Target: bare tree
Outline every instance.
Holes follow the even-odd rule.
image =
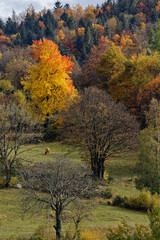
[[[83,199],[77,199],[73,204],[71,211],[71,217],[75,227],[75,231],[73,235],[72,240],[77,239],[77,240],[80,239],[80,226],[83,220],[88,219],[91,214],[91,210],[93,206],[93,202],[91,205],[91,201],[87,202],[82,200]]]
[[[26,195],[24,203],[25,211],[27,211],[33,208],[42,209],[52,209],[55,213],[55,217],[56,223],[54,227],[56,231],[56,238],[59,239],[61,238],[61,224],[62,214],[67,208],[69,204],[75,201],[77,197],[81,197],[84,193],[86,191],[92,186],[90,177],[89,179],[88,171],[83,167],[79,165],[73,163],[66,159],[57,159],[55,162],[43,164],[38,164],[31,168],[27,168],[23,171],[22,176],[25,184],[26,190]]]
[[[37,122],[34,120],[29,112],[21,106],[14,103],[10,104],[4,104],[0,105],[0,113],[1,111],[0,118],[0,164],[2,169],[4,169],[5,174],[6,178],[5,182],[5,186],[8,187],[11,180],[12,171],[20,157],[20,154],[25,151],[22,147],[23,146],[32,139],[35,135],[34,129]]]
[[[95,177],[103,178],[104,172],[104,164],[105,160],[109,158],[114,152],[128,144],[128,145],[132,145],[136,140],[139,128],[139,124],[136,122],[135,118],[128,113],[123,105],[119,103],[115,103],[108,93],[102,90],[98,89],[94,87],[86,88],[84,92],[80,97],[80,101],[72,106],[67,112],[65,116],[64,122],[64,126],[62,136],[70,140],[80,144],[86,148],[90,152],[90,157],[91,167]]]

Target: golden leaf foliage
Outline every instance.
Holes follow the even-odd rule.
[[[95,7],[92,5],[88,5],[88,6],[85,10],[84,15],[84,19],[87,20],[90,18],[91,19],[94,21],[96,17],[95,11]]]
[[[84,36],[85,34],[85,28],[83,27],[77,29],[77,34],[80,36]]]
[[[43,117],[51,114],[55,111],[60,110],[66,107],[69,99],[73,99],[76,95],[76,91],[70,78],[69,75],[72,71],[73,67],[73,63],[71,61],[69,57],[61,55],[58,49],[58,46],[50,40],[44,39],[39,41],[33,41],[32,51],[31,53],[33,57],[37,64],[30,67],[29,71],[29,75],[22,83],[24,86],[24,90],[30,92],[31,98],[33,102],[34,110],[35,111],[37,110],[39,114]]]
[[[155,5],[156,10],[158,13],[159,15],[160,11],[160,1],[158,1],[156,7]]]
[[[65,22],[63,20],[59,20],[61,21],[58,21],[58,28],[63,28]]]
[[[94,239],[99,240],[104,239],[105,237],[104,231],[101,230],[103,229],[100,229],[96,227],[97,228],[91,229],[86,229],[83,233],[82,231],[81,238],[83,240],[96,240]]]
[[[77,21],[79,21],[80,20],[84,13],[84,9],[82,7],[82,5],[81,7],[78,3],[74,8],[73,6],[73,11],[74,9],[73,14],[74,16]]]
[[[65,33],[64,35],[63,30],[59,30],[57,33],[57,35],[60,40],[63,40],[65,37]]]

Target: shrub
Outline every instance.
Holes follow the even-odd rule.
[[[150,211],[148,215],[150,222],[150,227],[152,230],[152,235],[154,236],[155,240],[159,240],[160,238],[160,207],[158,207],[154,208],[151,212]]]
[[[91,199],[97,197],[98,196],[98,192],[94,191],[86,191],[85,193],[84,191],[83,198],[87,199]]]
[[[122,220],[117,226],[113,227],[109,227],[108,229],[107,236],[107,240],[157,240],[153,238],[151,229],[148,227],[141,225],[136,225],[134,229],[130,228],[127,224],[125,219],[123,217]]]
[[[105,239],[104,235],[104,231],[100,230],[102,229],[96,228],[94,230],[92,229],[87,229],[83,232],[81,234],[80,240],[96,240],[94,239],[99,240]]]
[[[142,193],[141,191],[137,197],[130,197],[125,200],[125,207],[127,207],[133,209],[147,211],[148,209],[151,210],[155,208],[156,207],[160,206],[160,199],[157,194],[151,195],[152,194],[148,191],[142,191]]]
[[[14,98],[16,102],[22,105],[25,105],[26,103],[26,97],[25,96],[21,90],[18,90],[14,92]]]
[[[0,179],[0,188],[3,188],[5,185],[5,181],[2,179]]]
[[[148,191],[141,191],[137,197],[124,197],[116,196],[113,200],[112,205],[115,206],[123,207],[132,209],[137,210],[145,211],[154,209],[156,207],[160,207],[160,199],[158,195],[159,194],[150,195],[152,194]]]
[[[45,226],[41,226],[37,228],[31,240],[52,240],[55,235],[52,229],[47,229],[49,228]]]
[[[121,206],[122,207],[124,205],[126,198],[120,197],[119,195],[117,196],[113,199],[112,205],[115,206]]]
[[[11,91],[12,88],[11,83],[9,80],[0,80],[0,91],[4,92],[8,92]]]
[[[111,189],[107,188],[105,191],[101,191],[100,194],[101,197],[105,199],[108,199],[112,197]]]
[[[12,178],[9,184],[10,187],[14,187],[17,183],[18,185],[18,178],[16,177],[12,177]]]
[[[117,224],[119,225],[115,227],[110,227],[108,228],[107,239],[110,240],[128,240],[129,238],[130,231],[129,227],[126,222],[124,218],[123,218],[121,223]]]

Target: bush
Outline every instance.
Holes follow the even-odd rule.
[[[14,98],[16,102],[22,105],[25,105],[26,103],[26,97],[25,96],[21,90],[18,90],[14,92]]]
[[[94,228],[96,229],[87,229],[83,232],[81,234],[80,240],[96,240],[94,239],[99,240],[105,239],[104,235],[104,231],[100,230],[102,229]]]
[[[9,184],[10,187],[14,187],[17,183],[18,185],[18,178],[16,177],[12,177],[12,178]]]
[[[132,209],[137,210],[145,211],[154,209],[156,207],[160,207],[160,199],[158,195],[159,194],[150,195],[152,194],[148,191],[141,191],[137,197],[124,197],[116,196],[113,200],[112,205],[115,206],[123,207]]]
[[[145,211],[154,209],[155,207],[159,207],[160,205],[160,199],[157,194],[151,195],[152,194],[148,191],[142,191],[142,193],[141,191],[137,197],[130,197],[125,200],[125,207],[127,207],[133,209]]]
[[[150,211],[148,215],[150,222],[150,227],[152,230],[152,235],[154,236],[155,240],[159,240],[160,238],[160,207],[158,207],[154,208],[151,212]]]
[[[107,237],[108,240],[157,240],[152,237],[152,233],[150,228],[142,225],[136,225],[134,229],[134,230],[128,226],[125,219],[123,217],[121,223],[117,224],[119,225],[115,227],[110,227],[108,228]]]
[[[5,186],[5,182],[4,179],[0,179],[0,188],[3,188]]]
[[[41,226],[37,228],[32,238],[30,239],[33,240],[52,240],[53,238],[54,235],[55,237],[55,232],[53,232],[53,229],[47,229],[49,228],[45,226]]]
[[[123,207],[125,202],[126,198],[120,197],[119,195],[117,196],[113,199],[112,205],[114,206],[118,206]]]
[[[98,192],[94,191],[86,191],[85,193],[84,191],[83,198],[87,199],[91,199],[97,197],[98,196]]]
[[[107,188],[105,191],[101,191],[100,194],[101,197],[105,199],[108,199],[112,197],[111,189]]]
[[[9,80],[0,80],[0,91],[4,92],[8,92],[11,91],[12,88],[11,83]]]

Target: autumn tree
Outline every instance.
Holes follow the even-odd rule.
[[[25,151],[25,149],[24,145],[30,142],[30,140],[34,141],[33,140],[36,134],[35,129],[36,131],[35,125],[36,127],[37,121],[32,119],[32,115],[24,108],[20,105],[15,104],[17,103],[8,104],[4,102],[4,103],[0,105],[0,112],[1,110],[0,119],[0,164],[1,168],[4,172],[6,178],[5,181],[5,187],[8,187],[11,180],[13,171],[15,168],[17,164],[20,159],[21,153]],[[22,148],[23,145],[23,150]]]
[[[22,89],[21,81],[28,75],[28,71],[29,67],[33,64],[33,60],[32,60],[30,55],[28,49],[16,48],[15,47],[13,55],[14,53],[14,55],[12,59],[7,63],[5,69],[7,77],[12,83],[12,84],[15,88]]]
[[[153,51],[160,51],[160,21],[158,21],[157,25],[153,27],[149,35],[149,42],[150,46]]]
[[[67,136],[67,139],[78,143],[89,151],[91,168],[93,172],[95,177],[99,178],[103,178],[105,165],[104,164],[107,159],[108,160],[112,153],[124,146],[128,143],[132,141],[136,140],[136,138],[138,131],[138,125],[134,118],[128,113],[123,105],[119,103],[117,104],[113,101],[111,97],[102,90],[100,90],[94,87],[90,87],[85,89],[83,94],[81,95],[79,103],[74,104],[69,110],[64,119],[64,136]]]
[[[98,69],[97,70],[104,78],[104,83],[102,84],[108,86],[109,82],[113,80],[111,79],[115,79],[115,77],[119,76],[120,73],[125,69],[124,64],[126,62],[126,58],[122,52],[120,47],[113,44],[112,44],[110,48],[103,54],[100,61],[100,65]]]
[[[34,110],[42,117],[47,118],[56,111],[65,108],[67,104],[69,99],[73,99],[76,94],[72,81],[69,75],[73,68],[73,64],[69,57],[61,55],[58,49],[58,46],[50,40],[44,39],[39,41],[33,41],[33,44],[31,54],[35,60],[36,64],[30,67],[29,72],[28,70],[29,75],[22,83],[24,86],[24,90],[29,92],[32,100]]]
[[[88,170],[84,166],[77,164],[73,163],[66,159],[57,159],[54,162],[37,164],[33,167],[25,168],[22,173],[22,177],[24,181],[26,192],[25,190],[26,195],[24,203],[24,210],[28,211],[32,209],[36,210],[45,209],[45,210],[50,209],[55,215],[55,223],[54,227],[56,232],[56,239],[61,239],[62,223],[62,215],[68,208],[70,204],[75,202],[77,199],[82,197],[86,191],[92,188],[92,182],[89,176]]]
[[[146,115],[146,119],[147,127],[143,130],[140,132],[139,145],[139,157],[137,165],[138,177],[136,181],[137,188],[141,189],[143,188],[147,188],[153,193],[158,192],[156,193],[160,193],[160,138],[159,134],[160,128],[160,105],[158,101],[159,100],[153,99],[152,100],[149,107],[149,111]]]
[[[76,81],[78,86],[82,88],[90,86],[97,86],[103,83],[103,78],[101,74],[96,70],[100,68],[100,65],[101,59],[104,53],[110,48],[111,42],[108,38],[109,37],[101,37],[98,42],[98,45],[94,45],[91,50],[90,54],[88,55],[86,60],[83,65],[81,74],[79,76],[75,76],[75,78],[77,77],[74,82]]]
[[[139,106],[139,99],[138,101],[139,92],[143,92],[143,88],[145,90],[146,85],[150,82],[154,80],[159,74],[160,70],[160,59],[159,54],[155,53],[148,56],[145,54],[140,54],[137,56],[133,56],[129,59],[125,59],[127,60],[123,63],[121,70],[116,75],[112,75],[109,82],[108,83],[108,89],[109,93],[113,96],[114,99],[122,102],[139,118],[140,109],[138,108]],[[106,67],[106,74],[115,71],[115,68],[111,68],[108,72]]]
[[[158,100],[160,97],[160,75],[157,76],[157,77],[144,86],[144,88],[139,90],[137,97],[137,106],[139,110],[140,118],[141,119],[145,122],[145,112],[149,110],[149,105],[152,99],[153,98],[154,98]]]

